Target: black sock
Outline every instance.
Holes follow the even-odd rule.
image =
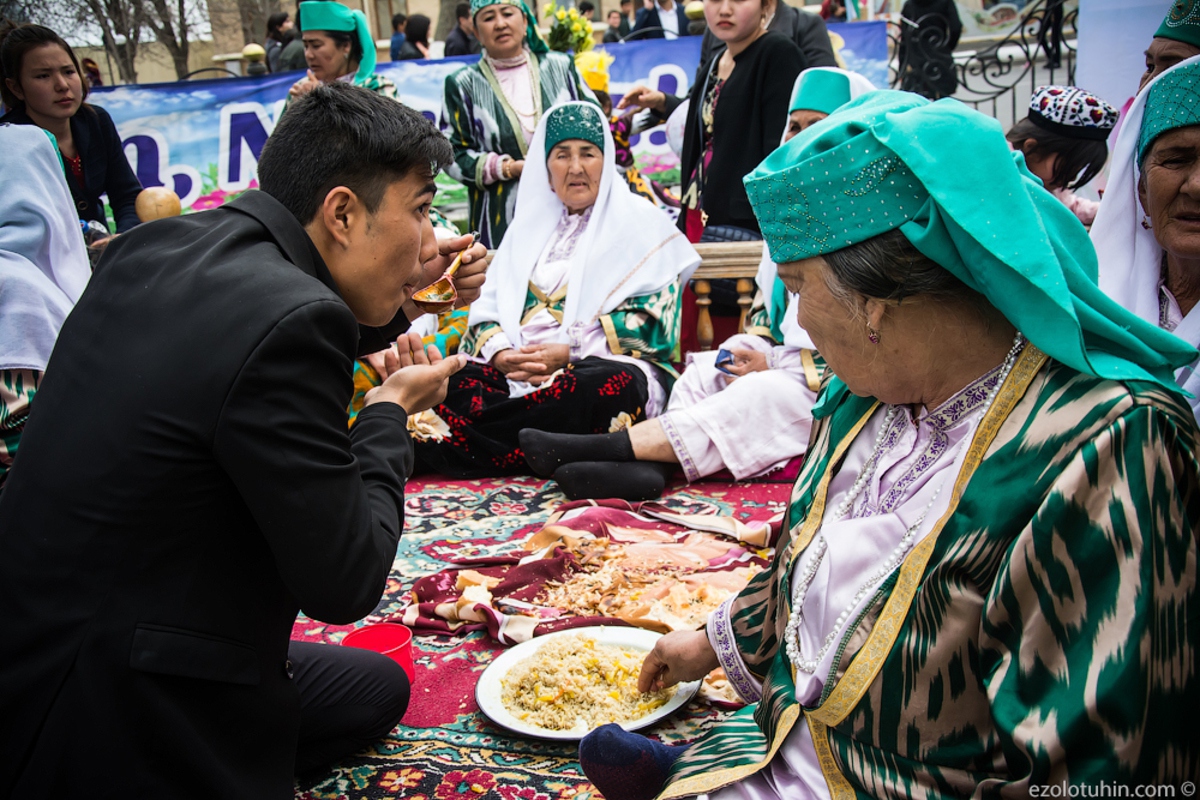
[[[661,792],[673,763],[687,748],[683,746],[668,746],[634,733],[627,732],[612,722],[599,728],[587,735],[579,744],[579,761],[586,776],[608,800],[652,800]]]
[[[541,477],[550,477],[561,465],[579,461],[633,461],[635,457],[627,429],[607,434],[561,434],[526,428],[518,432],[519,442],[526,460],[535,474]]]
[[[659,497],[676,468],[675,464],[646,461],[612,462],[581,461],[562,465],[553,473],[553,477],[570,500],[584,499],[615,498],[631,501],[651,500]]]

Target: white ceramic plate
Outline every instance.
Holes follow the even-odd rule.
[[[594,626],[565,630],[541,636],[517,645],[500,654],[482,673],[476,687],[476,700],[481,710],[496,724],[511,731],[536,738],[570,741],[581,740],[589,731],[581,723],[572,729],[561,731],[547,729],[524,722],[511,714],[502,704],[502,679],[520,662],[533,655],[545,643],[557,637],[587,636],[599,643],[649,652],[662,634],[640,628],[613,626]],[[663,705],[648,715],[618,723],[626,730],[638,730],[656,723],[687,703],[699,690],[702,681],[677,684],[675,694]]]

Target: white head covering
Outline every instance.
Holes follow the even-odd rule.
[[[598,195],[587,226],[575,250],[567,279],[568,286],[560,341],[567,342],[567,329],[577,322],[590,325],[628,298],[659,291],[677,279],[687,280],[700,261],[699,255],[666,214],[645,199],[632,193],[616,171],[614,143],[607,122],[603,123],[604,165]],[[551,188],[545,154],[546,123],[555,109],[573,105],[602,117],[600,110],[592,103],[574,101],[557,105],[542,115],[529,148],[521,179],[514,218],[492,263],[480,297],[470,307],[469,325],[497,321],[514,347],[522,344],[520,324],[531,274],[562,216],[565,206]]]
[[[1163,250],[1152,230],[1142,227],[1143,210],[1136,190],[1140,179],[1137,148],[1146,103],[1151,87],[1175,70],[1200,62],[1200,55],[1181,62],[1158,76],[1140,91],[1123,118],[1113,151],[1108,185],[1090,231],[1091,240],[1097,251],[1100,288],[1123,307],[1152,324],[1159,325],[1161,269]],[[1200,346],[1200,306],[1187,314],[1173,333],[1190,344]],[[1193,365],[1177,371],[1177,383],[1197,397],[1189,400],[1194,412],[1200,412],[1200,375],[1195,374]]]
[[[91,273],[75,205],[67,187],[59,157],[46,132],[36,126],[0,125],[0,152],[5,152],[5,189],[0,194],[0,343],[0,369],[29,369],[44,372],[61,325],[84,290]]]
[[[797,322],[797,296],[789,292],[789,300],[784,317],[780,322],[780,330],[784,338],[783,344],[788,347],[800,349],[815,349],[815,345],[807,333]],[[850,101],[863,94],[877,89],[867,78],[856,73],[832,67],[813,67],[802,71],[797,77],[792,90],[791,97],[795,97],[806,75],[819,71],[831,72],[845,75],[849,82]],[[768,309],[771,307],[771,298],[778,275],[778,265],[771,259],[765,241],[762,258],[756,277],[757,285],[763,293]],[[781,145],[786,139],[789,123],[786,119],[781,137]]]
[[[1159,292],[1162,250],[1152,231],[1141,226],[1143,211],[1137,191],[1140,174],[1137,156],[1137,147],[1147,97],[1151,87],[1169,73],[1200,61],[1200,56],[1195,56],[1176,65],[1158,76],[1139,92],[1121,121],[1121,127],[1113,149],[1108,185],[1091,229],[1090,236],[1097,252],[1099,267],[1099,285],[1106,294],[1140,317],[1155,324],[1159,322]],[[1194,345],[1197,339],[1187,339]]]

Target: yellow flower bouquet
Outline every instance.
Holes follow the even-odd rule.
[[[545,5],[543,9],[544,17],[551,23],[547,42],[551,49],[562,52],[582,53],[591,49],[594,44],[590,22],[582,16],[575,7],[558,6],[554,1]]]

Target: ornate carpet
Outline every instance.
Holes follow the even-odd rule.
[[[456,637],[418,636],[415,640],[416,677],[410,707],[392,735],[369,750],[348,759],[324,775],[307,777],[297,783],[296,797],[305,800],[361,800],[383,798],[435,800],[597,800],[600,796],[579,770],[574,745],[537,740],[513,734],[492,724],[479,710],[473,697],[477,677],[501,649],[483,631]],[[553,510],[566,500],[553,483],[531,477],[466,481],[415,479],[408,484],[405,528],[385,592],[376,611],[361,624],[400,618],[415,579],[448,567],[450,561],[502,554],[543,525]],[[668,490],[661,503],[680,512],[725,514],[746,521],[765,520],[785,506],[789,484],[703,482]],[[689,742],[725,713],[695,700],[675,715],[645,732],[669,743]],[[301,617],[295,624],[293,639],[337,643],[353,626],[327,625]]]

